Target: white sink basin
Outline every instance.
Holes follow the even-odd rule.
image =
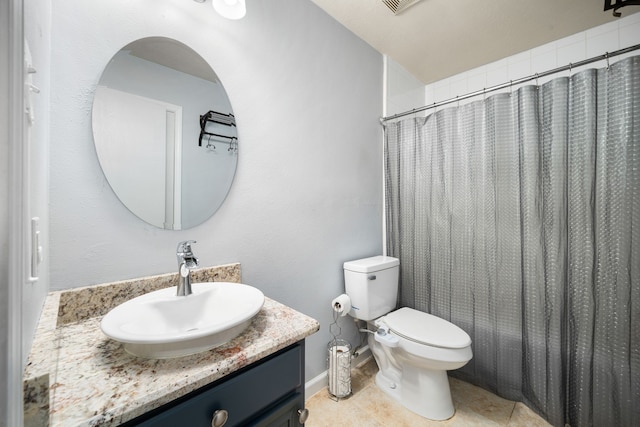
[[[113,339],[123,343],[126,351],[133,355],[148,358],[167,358],[183,356],[198,353],[222,345],[240,334],[250,325],[252,318],[263,308],[264,296],[260,290],[247,285],[224,282],[192,283],[193,294],[186,296],[176,296],[176,287],[154,291],[130,300],[114,308],[102,319],[101,328],[104,334]]]

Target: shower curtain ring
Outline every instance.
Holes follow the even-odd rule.
[[[536,87],[538,90],[539,88],[538,73],[535,73]]]
[[[609,57],[609,52],[606,52],[605,55],[606,62],[607,64],[606,68],[608,71],[610,66]]]

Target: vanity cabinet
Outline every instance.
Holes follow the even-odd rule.
[[[304,341],[300,341],[276,353],[191,393],[124,424],[124,426],[165,427],[187,426],[192,427],[208,427],[217,425],[232,426],[289,427],[302,425],[305,418],[304,399]],[[215,412],[218,411],[218,424],[212,423]]]

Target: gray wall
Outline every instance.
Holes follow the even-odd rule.
[[[344,290],[342,262],[382,252],[382,131],[377,119],[382,113],[382,56],[307,0],[247,0],[247,16],[238,22],[217,17],[209,2],[158,0],[98,0],[94,1],[70,0],[53,3],[50,215],[51,219],[51,289],[61,289],[174,271],[176,267],[174,251],[178,240],[197,239],[194,249],[203,266],[241,261],[244,282],[260,288],[265,294],[321,321],[321,331],[307,340],[307,379],[326,370],[325,350],[332,318],[330,300]],[[237,117],[240,146],[237,175],[223,207],[202,225],[186,231],[164,231],[144,224],[119,203],[102,174],[93,145],[90,122],[92,93],[105,65],[120,48],[135,39],[150,36],[169,36],[190,46],[209,62],[224,84]],[[342,318],[344,335],[357,345],[354,323]]]

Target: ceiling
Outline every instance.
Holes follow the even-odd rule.
[[[422,0],[396,15],[380,0],[311,0],[330,15],[381,53],[393,59],[424,84],[433,82],[614,20],[611,11],[603,12],[604,0],[455,0]],[[620,10],[623,16],[640,11],[635,5]]]

